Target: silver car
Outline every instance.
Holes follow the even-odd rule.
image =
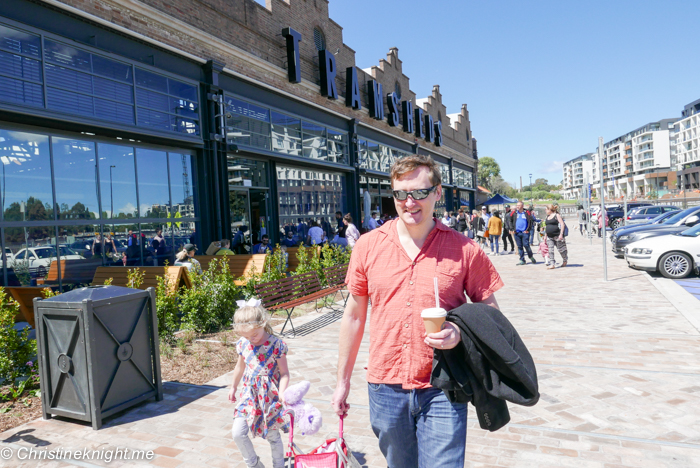
[[[625,225],[627,226],[646,223],[660,215],[665,213],[679,211],[680,208],[670,205],[658,205],[656,206],[645,206],[636,208],[629,212],[625,221]]]

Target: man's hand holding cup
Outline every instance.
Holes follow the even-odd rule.
[[[443,308],[429,308],[422,311],[421,316],[423,319],[426,330],[426,337],[424,341],[427,345],[437,349],[451,349],[457,346],[460,340],[460,336],[459,331],[454,324],[445,321],[447,313]]]

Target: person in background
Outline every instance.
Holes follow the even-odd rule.
[[[378,213],[376,212],[372,212],[368,224],[368,230],[372,230],[376,229],[379,225],[377,222],[378,218]]]
[[[336,211],[335,214],[335,216],[337,224],[337,229],[338,231],[345,226],[343,220],[343,215],[341,211]]]
[[[508,254],[508,242],[509,240],[511,245],[510,254],[514,253],[515,244],[511,232],[515,230],[513,223],[512,225],[511,209],[510,205],[505,205],[505,208],[503,216],[503,232],[502,237],[504,245],[503,252]]]
[[[445,211],[443,216],[441,219],[442,224],[446,226],[446,227],[450,227],[452,220],[448,211]]]
[[[156,258],[155,258],[157,266],[163,266],[165,258],[166,252],[166,248],[165,239],[162,234],[162,229],[156,229],[156,233],[153,239],[151,244]]]
[[[546,207],[546,239],[548,250],[548,255],[549,259],[547,269],[554,269],[555,265],[554,248],[558,250],[562,258],[562,262],[561,267],[566,267],[568,259],[568,255],[566,243],[564,236],[565,224],[563,219],[558,210],[558,206],[551,204]]]
[[[272,251],[272,250],[269,244],[269,237],[267,234],[263,235],[261,239],[261,243],[257,244],[253,247],[253,254],[266,254]]]
[[[474,234],[474,238],[481,248],[485,250],[485,236],[486,224],[483,218],[477,210],[473,210],[473,214],[472,218],[471,223],[472,230]]]
[[[314,220],[310,221],[310,226],[307,237],[306,242],[307,245],[318,245],[324,243],[327,239],[323,230],[318,226],[318,222]]]
[[[248,227],[244,225],[241,225],[238,230],[234,236],[232,243],[232,250],[238,254],[242,254],[247,253],[244,246],[246,242],[245,239],[245,234],[248,230]]]
[[[577,213],[578,223],[579,223],[580,235],[584,234],[585,229],[587,233],[586,220],[586,213],[582,205],[578,205]]]
[[[116,247],[116,242],[112,238],[110,233],[105,233],[104,247],[105,255],[111,258],[115,258],[118,254]]]
[[[494,210],[490,218],[488,223],[487,228],[489,232],[489,238],[491,250],[491,255],[494,255],[494,243],[495,245],[495,255],[499,255],[499,246],[502,229],[503,224],[498,211]]]
[[[356,226],[353,224],[353,220],[351,215],[348,213],[343,217],[343,221],[346,227],[345,233],[347,240],[347,244],[352,248],[360,237],[360,233]]]
[[[98,233],[95,238],[92,245],[91,252],[94,258],[95,257],[101,257],[102,255],[103,248],[102,241],[100,234]]]
[[[193,244],[185,244],[182,251],[179,252],[176,256],[175,266],[183,266],[187,267],[189,272],[196,272],[198,275],[203,273],[200,262],[193,258],[197,249]]]
[[[458,211],[457,218],[457,223],[456,230],[461,233],[467,236],[466,232],[468,228],[468,222],[467,217],[463,209],[460,208]]]
[[[530,214],[523,208],[523,202],[519,201],[516,206],[516,210],[509,215],[512,219],[512,222],[515,227],[515,240],[518,247],[520,259],[519,263],[516,265],[525,265],[525,251],[533,264],[537,263],[530,247],[529,240],[530,231],[534,228],[534,220]]]
[[[281,245],[288,247],[296,247],[297,243],[294,239],[294,234],[290,229],[286,234],[285,238],[281,240]]]
[[[535,245],[534,240],[535,234],[537,230],[535,228],[537,224],[540,220],[537,219],[536,214],[534,207],[534,205],[530,204],[527,209],[528,212],[532,218],[534,223],[533,224],[533,229],[530,230],[529,236],[529,244],[531,245]]]
[[[231,241],[227,239],[223,239],[220,241],[221,247],[215,254],[216,255],[234,255],[235,253],[230,249]]]
[[[606,231],[606,228],[609,222],[609,216],[608,218],[607,213],[605,210],[601,210],[598,215],[598,237],[601,238],[603,233]]]

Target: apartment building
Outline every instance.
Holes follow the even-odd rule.
[[[625,196],[629,198],[643,198],[655,195],[661,196],[676,187],[676,172],[672,169],[671,146],[671,137],[674,133],[674,125],[678,119],[663,119],[645,125],[607,142],[603,146],[602,171],[599,165],[597,153],[593,159],[592,168],[592,181],[599,190],[601,171],[604,182],[604,196],[610,198],[619,198]]]
[[[700,136],[700,99],[686,105],[683,110],[681,119],[675,122],[672,149],[674,153],[674,170],[676,171],[678,183],[678,188],[682,190],[695,190],[700,189],[700,154],[699,150]]]
[[[591,181],[593,158],[596,156],[592,153],[587,153],[564,163],[563,166],[563,185],[562,196],[566,199],[583,199],[586,195],[585,184],[586,180]]]

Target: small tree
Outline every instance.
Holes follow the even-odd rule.
[[[19,312],[19,304],[5,294],[4,288],[0,287],[0,380],[14,388],[17,379],[24,376],[28,377],[32,375],[33,362],[31,360],[36,354],[36,340],[29,339],[30,328],[26,327],[21,331],[14,330],[15,317]]]

